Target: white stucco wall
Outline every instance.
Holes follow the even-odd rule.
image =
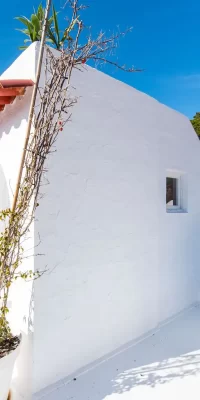
[[[72,373],[155,327],[162,321],[197,300],[199,288],[199,262],[198,239],[200,231],[199,203],[200,199],[200,143],[187,118],[144,94],[89,67],[84,73],[77,71],[74,76],[74,85],[80,98],[74,109],[72,120],[60,134],[57,144],[57,152],[50,159],[48,177],[50,185],[44,189],[46,195],[38,210],[35,232],[40,232],[41,240],[40,251],[47,256],[37,259],[37,267],[48,266],[49,272],[40,280],[36,282],[35,295],[34,376],[34,391],[38,390]],[[166,191],[166,169],[185,172],[188,185],[188,214],[167,214],[165,201]]]
[[[32,91],[30,86],[26,91],[25,95],[16,99],[13,104],[6,106],[4,111],[0,113],[0,210],[11,206],[14,192],[23,148]],[[13,391],[13,400],[30,400],[32,391],[32,329],[32,283],[26,283],[18,281],[11,290],[8,304],[10,309],[9,318],[12,329],[16,332],[21,331],[23,337],[21,351],[16,363],[16,367],[14,371],[12,393]],[[15,61],[8,70],[1,75],[1,79],[35,79],[36,48],[35,43]],[[24,242],[25,256],[33,255],[34,249],[34,235],[32,226],[29,239]],[[34,259],[31,257],[24,260],[22,268],[25,270],[34,268]]]
[[[73,78],[79,100],[74,109],[72,120],[60,134],[57,144],[57,152],[50,157],[48,164],[49,186],[44,187],[45,196],[41,202],[34,228],[36,243],[40,232],[41,246],[36,250],[46,255],[35,259],[35,268],[43,269],[47,264],[49,271],[35,284],[34,301],[34,331],[33,371],[26,367],[26,374],[21,368],[31,363],[32,351],[29,345],[22,352],[15,383],[22,389],[26,400],[29,396],[25,381],[32,385],[34,392],[63,378],[155,327],[162,321],[198,299],[199,291],[199,266],[198,241],[200,228],[199,213],[200,191],[199,184],[200,172],[200,144],[187,118],[163,105],[146,95],[89,67],[84,73],[77,71]],[[24,136],[31,89],[28,89],[25,97],[6,108],[5,112],[0,114],[1,139],[0,144],[0,163],[3,171],[1,187],[6,187],[11,200],[10,180],[15,182]],[[188,185],[188,214],[166,214],[165,195],[166,169],[185,171]],[[32,45],[5,74],[5,78],[27,78],[34,79],[35,69],[36,46]],[[12,313],[30,340],[31,332],[27,330],[31,289],[27,287],[20,295],[20,314]],[[8,198],[1,194],[3,207]]]

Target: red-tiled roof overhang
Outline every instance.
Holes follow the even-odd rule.
[[[11,104],[17,96],[21,96],[24,95],[26,87],[35,85],[33,81],[28,79],[0,79],[0,110],[1,112],[4,108],[6,104]]]

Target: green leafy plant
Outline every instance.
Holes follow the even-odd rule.
[[[43,23],[44,19],[44,9],[41,4],[38,7],[37,11],[33,14],[32,14],[30,19],[24,16],[20,16],[15,18],[19,21],[24,25],[25,25],[25,29],[16,29],[26,35],[28,38],[24,40],[25,45],[20,47],[21,51],[28,47],[25,43],[32,42],[33,42],[41,40],[42,28]],[[51,19],[48,20],[48,25],[51,24]]]
[[[23,50],[28,47],[27,43],[33,42],[41,40],[42,30],[43,23],[45,14],[45,10],[40,3],[37,10],[31,16],[29,20],[26,16],[21,16],[14,18],[20,21],[24,26],[25,24],[25,29],[16,29],[29,37],[24,40],[25,44],[18,49]],[[72,39],[70,33],[74,27],[76,22],[70,23],[68,27],[64,31],[64,32],[60,30],[59,26],[58,17],[58,13],[55,9],[54,4],[52,7],[52,14],[48,20],[47,24],[46,43],[48,43],[54,47],[59,50],[62,48],[65,41],[71,41]]]
[[[2,343],[7,346],[7,341],[12,340],[12,336],[9,324],[7,320],[7,315],[9,311],[7,304],[10,287],[16,280],[20,278],[24,280],[30,279],[31,280],[41,275],[41,273],[30,270],[20,270],[21,263],[22,265],[24,249],[21,244],[24,229],[28,228],[30,221],[28,221],[27,227],[24,223],[23,214],[27,216],[27,206],[29,206],[28,202],[23,205],[20,199],[20,203],[18,203],[16,213],[9,208],[1,211],[0,214],[0,220],[3,225],[4,223],[5,229],[0,234],[0,304],[1,302],[0,311],[0,359],[6,347],[4,345],[2,350]],[[20,197],[26,195],[24,189],[21,189]],[[29,189],[27,185],[27,194]]]
[[[191,121],[191,122],[196,133],[200,140],[200,112],[197,112]]]

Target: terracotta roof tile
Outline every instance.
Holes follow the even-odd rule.
[[[24,95],[26,87],[35,85],[33,81],[28,79],[0,79],[0,111],[3,111],[5,105],[10,104],[15,100],[16,96],[20,96]]]

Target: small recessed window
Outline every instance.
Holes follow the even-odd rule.
[[[170,211],[175,212],[187,212],[187,177],[186,173],[170,170],[168,170],[166,176],[166,210],[170,212]]]
[[[179,183],[177,178],[167,177],[166,180],[166,205],[169,207],[178,207],[179,205],[178,187],[179,186],[178,183]]]

